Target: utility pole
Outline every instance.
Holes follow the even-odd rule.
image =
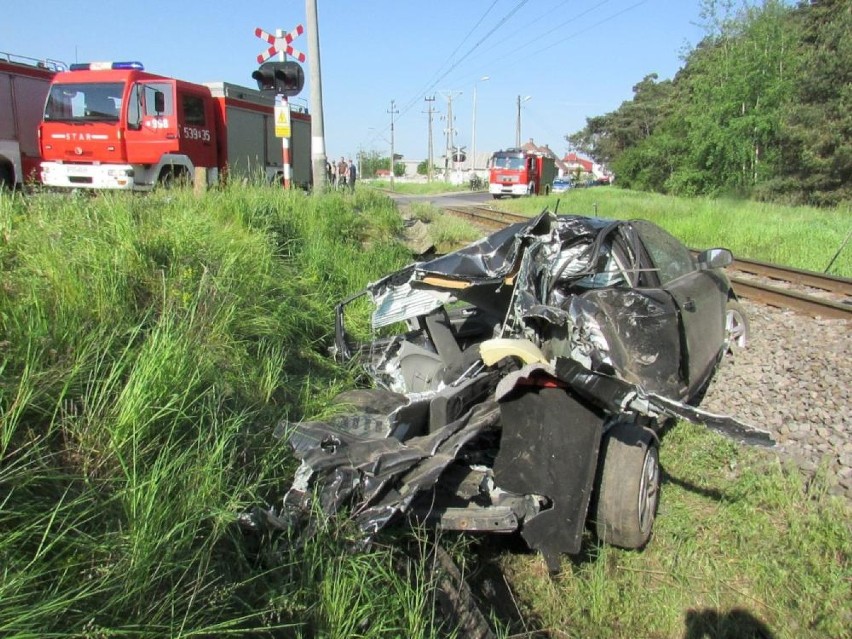
[[[487,75],[480,77],[474,84],[473,93],[473,111],[472,120],[471,143],[471,163],[470,165],[472,170],[471,174],[473,178],[476,176],[476,95],[477,83],[480,81],[486,81],[491,78]]]
[[[532,96],[526,96],[522,98],[519,94],[517,97],[517,108],[516,131],[516,148],[521,148],[521,103],[530,100]]]
[[[447,114],[446,142],[445,169],[444,178],[446,182],[449,177],[449,161],[454,149],[454,126],[452,110],[452,101],[455,96],[463,95],[461,91],[453,92],[450,91],[443,94],[448,103]]]
[[[391,104],[389,112],[391,116],[390,135],[391,135],[390,142],[390,188],[392,192],[394,189],[394,166],[395,162],[394,141],[394,116],[400,112],[395,109],[395,100],[391,100]]]
[[[306,19],[308,46],[308,53],[311,87],[311,140],[312,176],[314,192],[319,192],[325,190],[326,182],[326,166],[327,162],[324,138],[324,130],[322,92],[320,55],[317,10],[317,0],[306,0]]]
[[[432,183],[433,175],[433,148],[432,119],[434,111],[432,104],[435,100],[435,96],[425,98],[425,100],[428,104],[428,149],[427,176],[428,182]]]

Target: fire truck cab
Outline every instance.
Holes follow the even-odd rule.
[[[556,172],[555,163],[553,159],[542,154],[529,152],[519,148],[511,148],[495,152],[491,158],[489,168],[489,191],[495,199],[507,196],[518,197],[526,195],[549,195]]]
[[[40,117],[50,85],[51,80],[58,71],[64,69],[64,65],[59,61],[37,59],[0,52],[0,187],[20,187],[29,179],[36,179],[40,160],[37,134]]]
[[[208,184],[214,184],[225,175],[263,176],[270,181],[283,173],[281,142],[274,137],[274,98],[256,90],[220,82],[208,85],[191,83],[146,72],[139,62],[73,64],[70,71],[55,76],[48,96],[40,129],[42,182],[51,187],[134,190],[149,190],[159,184],[167,185],[177,180],[193,181],[196,168],[205,168]]]

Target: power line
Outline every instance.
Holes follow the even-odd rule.
[[[494,0],[490,6],[485,11],[473,27],[468,32],[465,36],[443,63],[438,67],[438,71],[435,72],[435,76],[439,75],[441,69],[452,60],[455,55],[464,44],[470,37],[492,10],[499,0]],[[428,84],[426,89],[421,92],[421,94],[427,93],[432,85]],[[430,83],[434,82],[437,83],[440,79],[433,76],[434,80],[430,80]]]
[[[514,64],[519,58],[517,54],[527,48],[541,42],[543,38],[573,23],[587,15],[596,11],[604,5],[608,4],[611,0],[603,0],[591,7],[550,28],[546,31],[526,38],[526,42],[512,48],[511,55],[502,56],[498,61],[506,58],[510,59]],[[480,57],[494,50],[496,46],[481,52]],[[560,36],[559,43],[564,42],[567,38]],[[537,19],[529,24],[536,24],[541,19]]]
[[[401,111],[401,116],[406,113],[424,96],[435,88],[439,82],[453,70],[484,42],[488,38],[503,25],[519,10],[529,1],[527,0],[519,0],[518,4],[499,20],[498,23],[473,45],[464,56],[462,56],[437,78],[424,90],[403,107]]]

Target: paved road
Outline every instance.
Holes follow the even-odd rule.
[[[468,206],[492,202],[492,196],[486,192],[454,192],[442,194],[418,195],[402,194],[387,192],[385,193],[401,206],[409,205],[416,202],[429,203],[437,207],[462,206]]]

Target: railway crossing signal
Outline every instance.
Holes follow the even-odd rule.
[[[268,49],[257,56],[257,63],[261,64],[278,53],[284,53],[292,57],[299,62],[304,63],[306,59],[305,54],[295,49],[290,46],[293,40],[304,32],[304,26],[299,24],[290,32],[285,34],[281,37],[277,37],[259,28],[255,28],[255,35],[259,38],[266,41],[271,45]]]
[[[256,80],[259,90],[269,92],[288,97],[296,96],[302,89],[304,85],[304,72],[301,66],[293,61],[270,61],[264,63],[252,73],[252,78]]]

